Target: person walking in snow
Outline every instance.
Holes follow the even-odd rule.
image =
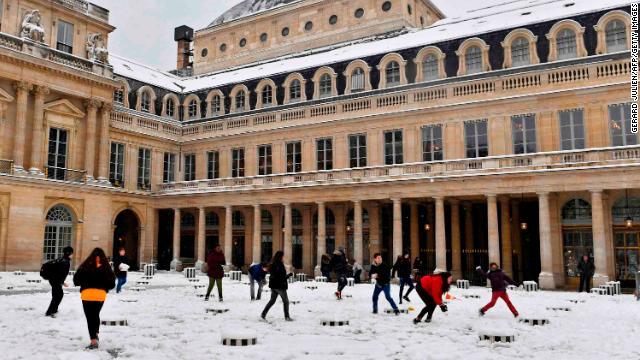
[[[425,275],[423,262],[420,256],[416,256],[416,257],[413,263],[413,268],[415,281],[418,282],[421,277]]]
[[[124,248],[120,248],[118,253],[119,254],[113,257],[113,267],[117,280],[116,293],[120,293],[123,285],[127,282],[127,275],[129,267],[129,260],[127,256],[126,257],[126,252]]]
[[[342,292],[347,284],[347,263],[345,253],[341,250],[335,250],[332,258],[330,263],[332,271],[336,274],[337,286],[337,290],[335,293],[337,300],[341,300]]]
[[[580,275],[580,279],[579,292],[583,292],[583,288],[588,294],[590,291],[591,283],[593,276],[595,272],[595,266],[589,255],[584,254],[578,264],[578,270]]]
[[[407,252],[403,257],[399,257],[393,267],[392,274],[392,279],[397,274],[400,281],[399,299],[399,303],[402,304],[403,299],[408,302],[410,302],[409,295],[414,288],[413,281],[411,278],[412,266],[409,254]],[[407,292],[403,297],[403,292],[405,285],[410,287]]]
[[[492,291],[492,297],[489,303],[479,310],[480,315],[484,316],[486,312],[494,306],[498,298],[500,298],[505,302],[516,319],[519,315],[518,312],[511,302],[507,294],[506,289],[507,284],[515,285],[517,284],[498,267],[497,263],[494,262],[490,264],[490,269],[488,273],[485,273],[480,266],[476,267],[477,272],[484,278],[490,280]]]
[[[52,290],[52,298],[49,306],[45,314],[47,317],[55,317],[58,311],[58,308],[64,296],[63,287],[68,287],[68,285],[65,281],[66,277],[69,273],[71,257],[74,251],[72,247],[68,246],[63,249],[63,257],[48,262],[42,265],[41,276],[50,283]]]
[[[100,312],[106,299],[108,291],[115,287],[115,275],[108,261],[104,252],[101,248],[95,248],[84,262],[80,265],[75,274],[73,280],[75,285],[80,287],[80,291],[83,308],[86,319],[91,342],[87,349],[98,349],[98,337],[100,325]]]
[[[292,277],[293,273],[287,274],[283,259],[284,254],[283,251],[278,251],[274,256],[270,265],[269,270],[270,277],[269,282],[269,286],[271,289],[271,296],[270,300],[266,305],[261,315],[262,320],[266,320],[266,316],[271,307],[275,304],[278,296],[280,296],[283,302],[285,319],[287,321],[293,321],[290,316],[289,311],[289,301],[287,293],[288,285],[288,278]]]
[[[217,285],[218,291],[218,296],[219,302],[223,302],[222,284],[222,280],[224,276],[224,271],[223,266],[226,265],[226,260],[223,252],[222,251],[221,247],[218,243],[214,248],[214,250],[209,253],[207,257],[207,262],[208,270],[207,274],[209,278],[209,283],[207,291],[204,300],[208,302],[211,291],[215,285]]]
[[[447,305],[443,303],[442,296],[449,291],[450,285],[452,281],[452,275],[447,272],[424,276],[419,281],[416,286],[416,290],[425,305],[417,317],[413,321],[414,325],[420,323],[425,314],[427,315],[425,322],[430,323],[436,306],[439,306],[444,313],[448,311]]]
[[[373,306],[373,314],[378,314],[378,299],[381,292],[384,292],[385,297],[393,309],[395,314],[399,316],[399,312],[398,308],[390,294],[390,274],[391,270],[389,266],[383,262],[382,257],[380,253],[374,253],[374,262],[371,266],[370,273],[370,278],[376,281],[372,298]]]
[[[265,278],[268,271],[268,266],[265,262],[252,265],[249,269],[250,292],[251,300],[252,301],[261,299],[262,290],[265,283]],[[258,283],[258,287],[257,298],[255,295],[255,283]]]
[[[354,282],[357,284],[361,283],[361,276],[363,269],[362,265],[359,263],[354,259],[353,262],[353,272]]]

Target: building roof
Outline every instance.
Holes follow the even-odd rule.
[[[351,60],[439,43],[445,41],[471,37],[495,31],[509,29],[552,20],[558,20],[586,13],[627,6],[638,1],[620,0],[514,0],[490,6],[470,9],[462,16],[440,20],[428,28],[402,33],[390,38],[375,37],[303,52],[274,59],[268,59],[263,62],[187,78],[180,78],[165,72],[159,71],[134,62],[128,62],[122,58],[115,56],[112,62],[116,74],[178,92],[191,92],[244,82],[249,80],[267,78],[280,74],[285,74],[338,62]]]
[[[208,27],[212,27],[235,20],[253,15],[262,12],[286,5],[292,3],[304,0],[245,0],[231,8],[214,20]]]

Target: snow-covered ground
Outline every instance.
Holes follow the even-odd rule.
[[[339,302],[334,299],[335,284],[318,284],[318,290],[305,289],[306,283],[290,284],[289,299],[301,302],[291,306],[292,323],[284,322],[281,301],[277,302],[268,315],[269,322],[260,322],[259,315],[270,294],[264,294],[260,302],[249,302],[249,285],[225,280],[223,284],[225,303],[206,302],[195,295],[204,293],[205,289],[197,289],[180,274],[159,273],[152,279],[146,291],[137,293],[129,290],[143,274],[131,273],[123,294],[110,293],[102,313],[102,320],[128,320],[128,327],[100,327],[100,351],[85,351],[88,335],[77,288],[67,289],[57,319],[43,317],[50,298],[49,293],[39,292],[5,295],[12,292],[47,289],[49,285],[27,284],[25,279],[37,279],[39,274],[29,273],[23,277],[0,272],[0,347],[3,359],[80,359],[84,360],[122,358],[133,359],[251,359],[414,359],[636,359],[640,358],[639,336],[640,332],[640,304],[630,295],[612,297],[561,292],[509,293],[522,318],[550,319],[550,325],[533,327],[516,322],[501,301],[482,319],[476,311],[489,300],[490,290],[483,288],[450,291],[457,299],[449,302],[449,312],[444,314],[437,309],[432,323],[415,326],[411,323],[416,311],[398,316],[383,314],[389,307],[382,295],[380,299],[381,314],[371,315],[372,284],[364,284],[346,288],[344,294],[353,296]],[[258,345],[246,347],[226,347],[221,344],[221,334],[229,331],[242,333],[252,332],[258,335]],[[478,335],[483,332],[516,336],[515,342],[510,344],[479,341]],[[322,319],[350,320],[350,325],[345,327],[324,327],[319,324]],[[419,310],[422,303],[413,291],[411,305],[403,304],[402,308],[414,307]],[[229,309],[227,313],[216,315],[206,314],[206,308]],[[570,307],[570,312],[555,312],[546,309],[552,307]],[[463,298],[465,294],[479,294],[481,299]],[[392,294],[397,301],[398,287],[393,285]],[[206,284],[206,277],[199,277],[199,284]],[[576,305],[568,300],[585,300]]]

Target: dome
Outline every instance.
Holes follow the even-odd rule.
[[[292,3],[302,1],[300,0],[244,0],[225,12],[211,23],[209,27],[215,26],[241,18],[245,17]]]

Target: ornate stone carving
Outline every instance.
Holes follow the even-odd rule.
[[[29,11],[24,15],[21,26],[21,37],[37,42],[44,43],[45,31],[42,25],[42,21],[41,16],[38,10]]]
[[[108,50],[107,50],[103,35],[99,33],[95,33],[93,34],[89,34],[87,38],[86,48],[87,54],[87,58],[92,61],[95,61],[106,64],[108,63]]]
[[[87,110],[97,110],[102,104],[102,102],[96,99],[91,98],[93,99],[88,99],[83,102]]]

